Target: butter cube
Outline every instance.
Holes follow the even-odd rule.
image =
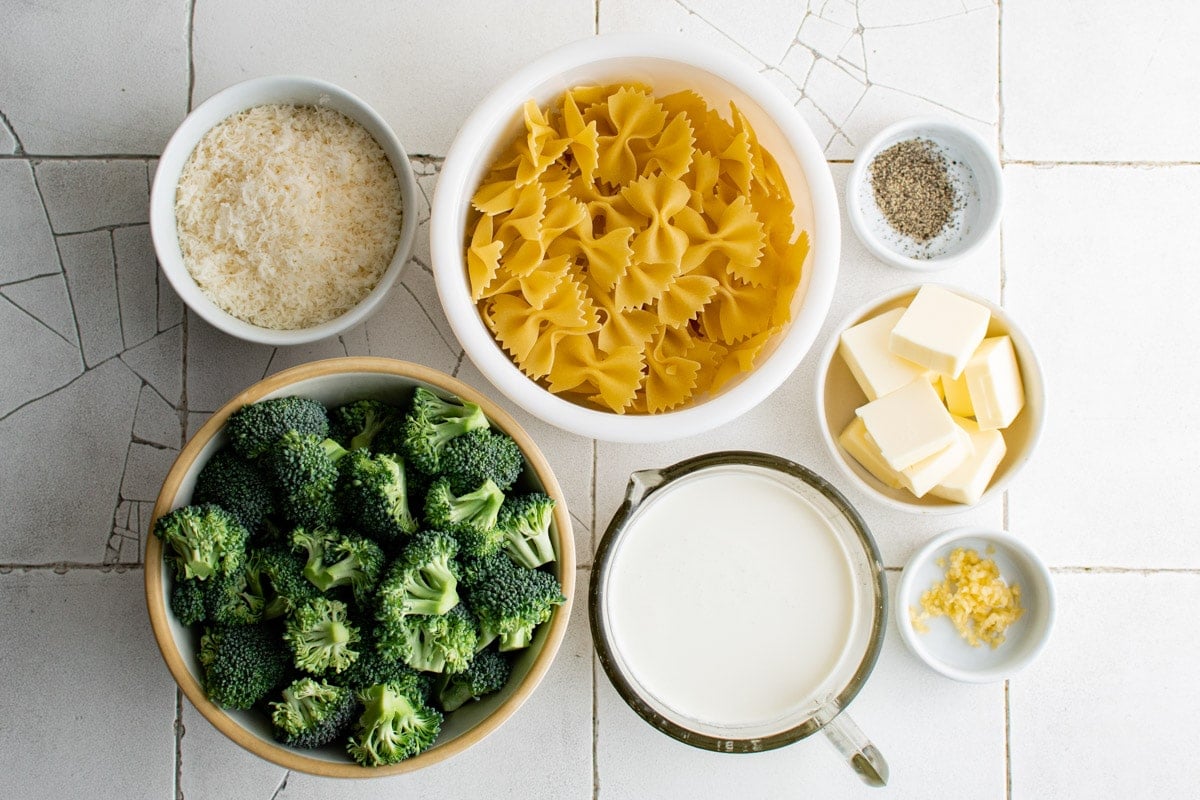
[[[972,356],[963,372],[977,422],[981,430],[999,429],[1008,427],[1024,406],[1023,384],[1010,336],[1000,336],[985,339]]]
[[[1000,430],[981,430],[974,421],[955,416],[954,422],[967,433],[972,445],[972,454],[937,485],[930,489],[930,494],[951,501],[970,505],[978,501],[990,483],[999,465],[1006,453],[1006,445]]]
[[[991,313],[988,308],[935,285],[924,285],[918,292],[891,332],[890,349],[894,354],[932,370],[958,378],[974,352],[986,335]]]
[[[965,462],[972,455],[972,444],[969,435],[961,428],[956,428],[954,441],[937,453],[901,471],[901,478],[904,485],[916,498],[921,498]]]
[[[975,413],[971,402],[964,371],[956,380],[948,375],[942,375],[940,382],[943,388],[945,402],[951,414],[962,417],[973,417]]]
[[[855,413],[862,418],[868,434],[878,447],[885,461],[892,469],[903,470],[924,459],[937,453],[952,444],[957,434],[953,420],[930,383],[922,377],[899,389],[859,407]]]
[[[867,320],[846,330],[840,337],[839,352],[868,399],[874,400],[899,388],[928,373],[928,369],[898,356],[890,351],[889,346],[892,329],[905,312],[904,308],[897,308]]]
[[[856,416],[839,437],[839,444],[860,464],[871,474],[881,482],[894,489],[902,488],[903,484],[899,473],[891,468],[883,458],[877,446],[867,435],[865,424],[861,418]]]

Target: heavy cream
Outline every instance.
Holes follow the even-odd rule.
[[[736,469],[717,469],[697,473],[652,495],[631,522],[613,559],[607,586],[610,631],[615,646],[629,671],[648,692],[682,717],[724,727],[763,725],[810,705],[824,692],[847,649],[853,629],[858,599],[848,554],[829,521],[805,498],[766,474]]]

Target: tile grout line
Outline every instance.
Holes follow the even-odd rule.
[[[1005,756],[1005,794],[1006,800],[1012,800],[1013,795],[1012,791],[1011,732],[1011,713],[1010,690],[1010,680],[1004,680]]]
[[[12,154],[6,154],[4,155],[20,157],[24,154],[24,147],[14,127],[3,112],[4,111],[0,111],[0,122],[10,133],[14,141],[16,152]]]
[[[174,800],[185,800],[182,786],[182,741],[185,734],[185,727],[183,721],[183,696],[182,691],[177,685],[176,690],[176,702],[174,726],[175,749]]]
[[[1002,0],[997,0],[996,6],[997,18],[997,108],[998,112],[997,123],[997,151],[1002,164],[1005,160],[1004,124],[1005,112],[1003,81],[1003,45],[1004,41],[1003,30],[1003,5]]]
[[[594,35],[600,35],[600,4],[601,0],[595,0],[594,7]]]
[[[190,113],[193,109],[195,82],[194,45],[194,28],[196,4],[196,0],[190,0],[188,9],[187,32],[188,81],[187,88],[187,112]]]
[[[600,794],[600,775],[598,759],[599,729],[598,689],[597,658],[594,652],[591,657],[592,699],[592,734],[593,738],[592,747],[593,787],[592,800],[599,800]]]
[[[28,166],[46,219],[47,229],[51,234],[59,270],[58,274],[62,275],[64,288],[66,289],[69,304],[71,308],[76,339],[75,346],[78,352],[80,362],[85,374],[89,368],[85,357],[80,326],[76,309],[76,304],[72,295],[70,283],[67,277],[59,243],[58,235],[54,233],[48,209],[34,163],[31,159]]]

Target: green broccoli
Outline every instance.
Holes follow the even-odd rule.
[[[355,761],[364,766],[376,766],[396,763],[425,751],[434,743],[440,731],[443,718],[441,713],[427,705],[413,688],[391,683],[370,686],[358,694],[364,710],[347,745],[347,751]]]
[[[479,620],[479,644],[481,648],[498,639],[501,653],[526,647],[531,643],[534,630],[552,615],[554,607],[565,602],[560,583],[551,573],[518,565],[505,555],[500,554],[487,559],[479,559],[472,563],[466,573],[469,607]]]
[[[237,571],[216,576],[206,583],[204,591],[204,598],[206,617],[209,621],[224,625],[241,625],[257,623],[262,620],[266,601],[262,585],[257,571],[249,569],[245,565]]]
[[[265,696],[284,679],[287,669],[287,654],[278,644],[278,636],[270,629],[260,624],[232,626],[212,626],[207,628],[201,638],[198,657],[204,672],[204,686],[208,696],[213,702],[223,707],[243,710],[248,709]]]
[[[429,675],[414,670],[397,657],[385,655],[378,650],[375,644],[375,634],[365,627],[360,655],[347,669],[332,678],[336,683],[356,692],[366,689],[373,685],[388,683],[398,683],[417,690],[422,698],[428,700],[432,694],[432,682]]]
[[[234,450],[245,459],[253,460],[264,454],[288,431],[315,436],[319,439],[327,438],[329,431],[329,424],[326,410],[322,404],[307,398],[290,396],[267,400],[244,406],[230,415],[225,429]]]
[[[278,494],[279,510],[290,523],[310,527],[317,527],[333,522],[336,515],[335,492],[338,476],[337,462],[348,452],[332,439],[320,439],[317,435],[287,431],[263,457],[266,467]]]
[[[290,613],[285,623],[283,637],[292,650],[294,664],[298,669],[317,675],[329,670],[340,672],[349,666],[358,656],[359,650],[353,647],[360,639],[359,628],[349,622],[346,603],[321,596],[302,603]]]
[[[232,513],[252,535],[258,531],[268,516],[274,513],[275,500],[269,484],[259,471],[229,448],[224,448],[216,453],[204,466],[198,476],[192,498],[194,504],[213,503]]]
[[[511,666],[505,658],[493,649],[489,648],[476,654],[466,670],[460,673],[444,675],[439,682],[438,699],[443,711],[450,712],[456,710],[468,702],[499,690],[506,684],[511,672]]]
[[[281,544],[269,544],[249,552],[247,558],[247,570],[257,574],[265,602],[262,612],[263,619],[268,620],[283,616],[305,601],[319,596],[319,591],[304,575],[305,562],[288,547]]]
[[[376,436],[398,418],[398,411],[392,406],[380,401],[369,399],[363,399],[346,404],[332,410],[329,415],[330,427],[329,436],[348,450],[371,448]]]
[[[154,534],[162,541],[165,559],[172,565],[177,578],[205,580],[215,575],[235,571],[244,563],[248,532],[233,514],[213,504],[183,506],[158,519],[154,527]]]
[[[344,516],[355,521],[366,534],[387,542],[395,541],[418,530],[418,523],[410,510],[406,482],[406,470],[403,458],[382,453],[373,455],[365,450],[355,450],[339,463],[340,477],[338,487],[339,502]]]
[[[460,496],[454,496],[449,479],[442,477],[434,481],[426,494],[424,516],[426,524],[433,528],[451,533],[459,543],[459,551],[466,556],[487,556],[499,551],[504,542],[503,536],[497,525],[498,517],[505,497],[498,487],[489,479],[476,489]]]
[[[204,597],[204,584],[194,580],[176,580],[172,588],[169,599],[170,608],[178,620],[185,625],[192,625],[205,621],[207,616]]]
[[[500,512],[497,526],[503,536],[504,548],[517,563],[532,569],[556,560],[550,531],[555,501],[544,493],[535,492],[506,498]]]
[[[458,604],[457,581],[452,561],[458,550],[457,541],[448,534],[434,531],[418,534],[412,538],[389,567],[378,587],[376,595],[377,618],[384,620],[414,614],[442,615]]]
[[[305,677],[296,680],[283,690],[283,700],[270,702],[272,721],[276,738],[286,745],[308,749],[320,747],[333,741],[349,729],[354,720],[357,702],[354,692],[347,688]]]
[[[477,649],[478,637],[476,622],[461,604],[442,615],[409,615],[381,620],[376,630],[378,651],[385,656],[399,658],[415,670],[440,673],[460,673],[468,667]]]
[[[366,602],[376,587],[385,562],[385,556],[381,548],[374,542],[358,536],[340,533],[332,528],[307,529],[299,527],[292,532],[290,539],[292,547],[306,552],[307,558],[302,574],[320,591],[325,592],[339,586],[349,586],[357,602],[362,604]]]
[[[473,491],[486,481],[490,480],[502,491],[507,491],[519,478],[524,467],[524,460],[520,449],[513,439],[502,433],[486,428],[480,428],[451,439],[444,447],[439,462],[439,472],[449,478],[451,491],[455,494],[462,494]]]
[[[405,417],[400,445],[402,452],[409,464],[428,474],[438,474],[440,457],[446,444],[455,437],[474,430],[488,427],[488,422],[480,407],[473,403],[444,400],[425,388],[419,386],[414,393],[411,409]]]

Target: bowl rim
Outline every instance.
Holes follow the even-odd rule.
[[[912,555],[906,563],[896,589],[894,608],[895,624],[908,650],[932,669],[949,678],[966,683],[987,683],[999,681],[1015,675],[1037,659],[1048,642],[1054,626],[1057,612],[1056,592],[1052,576],[1046,564],[1026,542],[1010,532],[981,525],[966,525],[949,530],[929,540]],[[997,544],[1019,555],[1029,569],[1031,579],[1037,583],[1037,605],[1035,615],[1046,620],[1039,636],[1019,657],[1009,658],[992,667],[977,669],[960,669],[941,660],[920,641],[908,615],[906,598],[912,594],[917,568],[930,560],[937,551],[965,539],[979,539]]]
[[[616,33],[590,37],[555,49],[522,68],[493,88],[463,123],[443,163],[432,204],[430,234],[433,271],[441,303],[455,335],[481,373],[509,399],[549,423],[578,435],[612,442],[648,443],[692,436],[729,422],[765,400],[791,375],[814,344],[832,302],[840,260],[841,225],[836,192],[824,151],[799,113],[778,88],[733,55],[678,36],[637,33]],[[708,73],[739,88],[773,120],[791,148],[805,176],[813,211],[809,280],[802,314],[795,315],[773,352],[736,385],[697,405],[649,415],[624,415],[583,407],[550,393],[520,371],[483,323],[468,290],[463,251],[464,241],[453,214],[458,203],[474,194],[474,185],[467,186],[468,172],[491,142],[490,134],[498,119],[506,119],[527,100],[531,89],[567,69],[624,58],[672,61]]]
[[[411,162],[405,149],[392,128],[376,110],[358,95],[327,81],[299,74],[278,74],[253,78],[231,85],[213,94],[189,112],[172,134],[160,155],[150,193],[149,220],[151,236],[160,267],[175,291],[189,308],[218,330],[246,341],[275,346],[304,344],[334,336],[361,322],[375,312],[410,260],[415,242],[419,213],[419,192]],[[244,104],[239,98],[261,92],[281,94],[301,87],[312,92],[334,96],[354,108],[354,114],[346,114],[361,125],[365,119],[383,135],[383,140],[371,133],[387,156],[399,182],[403,209],[399,240],[387,268],[371,291],[343,314],[314,326],[296,329],[274,329],[262,327],[236,317],[219,307],[201,290],[184,265],[177,238],[174,199],[180,173],[201,138],[215,125],[238,111],[230,111],[212,124],[204,121],[215,109],[228,105],[239,105],[244,110],[264,103]],[[180,171],[166,167],[181,154]]]
[[[862,491],[879,502],[896,510],[927,515],[954,515],[982,506],[1004,492],[1030,460],[1043,434],[1047,415],[1045,378],[1035,351],[1023,330],[1004,307],[970,291],[954,285],[928,281],[893,288],[861,304],[840,320],[823,347],[817,365],[814,406],[821,436],[838,470]],[[947,501],[931,504],[894,498],[881,491],[852,468],[826,420],[825,387],[830,367],[837,355],[841,334],[875,308],[915,293],[924,285],[935,285],[985,306],[1007,327],[1016,344],[1019,339],[1024,345],[1019,352],[1023,382],[1026,386],[1035,385],[1041,389],[1037,396],[1039,409],[1032,416],[1029,442],[1024,452],[1005,474],[992,480],[977,502],[969,505]],[[1033,411],[1028,395],[1024,413]]]
[[[409,378],[449,392],[480,405],[489,420],[518,442],[528,465],[542,483],[544,492],[557,500],[553,513],[557,529],[557,573],[566,601],[556,609],[548,624],[546,639],[523,681],[491,714],[453,740],[396,764],[369,768],[348,760],[343,763],[313,758],[285,746],[257,738],[210,700],[188,668],[172,636],[162,586],[164,574],[161,544],[153,534],[147,536],[144,564],[144,587],[149,618],[157,646],[174,680],[194,707],[224,735],[249,752],[282,767],[323,777],[344,778],[368,778],[403,774],[427,767],[463,752],[499,728],[530,697],[548,671],[565,636],[573,605],[576,574],[574,537],[564,495],[548,461],[529,435],[506,410],[463,381],[423,365],[382,357],[343,357],[305,363],[269,376],[239,392],[210,417],[185,445],[169,470],[155,502],[149,528],[151,532],[158,518],[174,507],[182,480],[209,441],[222,429],[231,412],[302,380],[339,374],[374,373]]]
[[[847,175],[845,193],[846,213],[855,235],[867,250],[879,260],[891,266],[909,271],[927,273],[941,271],[961,262],[978,251],[999,226],[1004,202],[1004,189],[1002,168],[993,147],[975,130],[958,121],[946,117],[932,116],[918,116],[900,120],[882,129],[860,149]],[[997,189],[993,201],[983,204],[983,223],[973,241],[955,252],[926,259],[918,259],[902,255],[883,244],[868,228],[858,198],[857,188],[864,181],[867,167],[886,141],[900,134],[919,129],[949,130],[968,140],[979,151],[980,158],[972,160],[972,167],[984,168]]]

